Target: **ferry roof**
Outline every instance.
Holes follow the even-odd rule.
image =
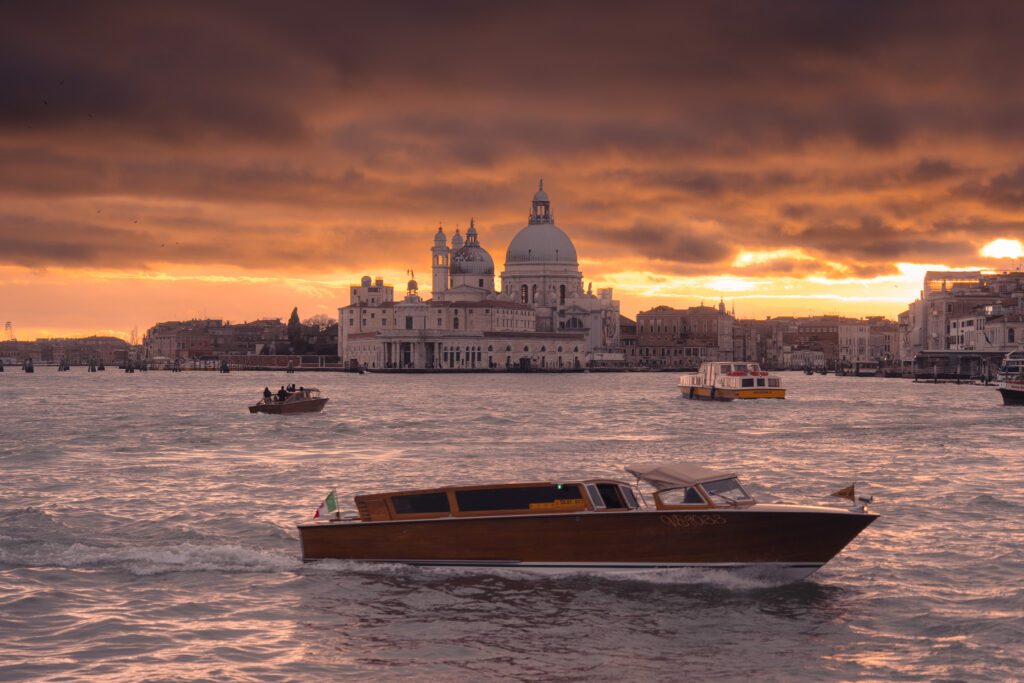
[[[659,490],[663,490],[683,486],[690,486],[705,482],[737,477],[735,473],[711,469],[692,463],[684,462],[668,463],[643,463],[626,466],[625,470]]]

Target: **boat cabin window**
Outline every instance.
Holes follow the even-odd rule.
[[[466,512],[504,510],[532,510],[557,509],[561,507],[585,506],[578,484],[556,484],[555,485],[465,490],[455,491],[459,511]]]
[[[741,380],[742,382],[742,387],[751,387],[755,386],[755,382],[753,378],[745,378]]]
[[[695,487],[683,487],[681,488],[668,490],[658,492],[658,496],[662,503],[669,505],[706,505],[705,501]]]
[[[624,500],[625,500],[627,507],[634,509],[639,508],[639,505],[633,491],[630,487],[624,485],[620,485],[619,488]]]
[[[391,500],[396,513],[401,514],[417,514],[450,512],[450,508],[447,494],[443,492],[436,493],[405,495],[393,496]]]
[[[728,502],[747,501],[753,500],[749,494],[740,484],[736,478],[730,478],[716,481],[703,483],[702,485],[705,491],[714,498],[723,499]]]
[[[605,505],[602,497],[595,484],[587,484],[586,488],[592,503],[595,509],[604,509]]]
[[[596,485],[606,508],[611,509],[621,509],[626,507],[621,495],[618,485],[609,483],[600,483]]]

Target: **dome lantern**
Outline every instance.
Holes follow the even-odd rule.
[[[530,224],[541,223],[553,223],[553,217],[550,206],[550,200],[543,188],[543,179],[539,179],[539,188],[533,197],[529,222]]]

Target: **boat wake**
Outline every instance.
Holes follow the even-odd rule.
[[[274,551],[255,549],[232,544],[212,545],[185,543],[163,546],[115,547],[98,547],[75,543],[69,546],[45,544],[28,547],[22,543],[10,548],[8,539],[0,539],[0,564],[10,566],[79,568],[107,568],[118,569],[141,576],[178,572],[216,572],[267,573],[298,570],[302,563],[296,556]]]
[[[703,585],[733,591],[743,591],[769,589],[794,583],[794,579],[768,569],[669,568],[665,569],[642,569],[616,573],[607,571],[582,569],[553,573],[537,569],[493,566],[443,566],[411,565],[400,563],[372,563],[357,561],[328,559],[308,562],[303,567],[304,572],[330,572],[380,576],[448,580],[455,578],[488,577],[517,582],[555,583],[588,581],[662,585]]]

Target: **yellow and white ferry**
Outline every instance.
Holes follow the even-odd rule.
[[[780,377],[761,370],[759,364],[747,362],[704,362],[696,373],[686,373],[681,376],[679,386],[684,397],[692,399],[728,401],[736,399],[785,398],[785,390],[782,386]]]

